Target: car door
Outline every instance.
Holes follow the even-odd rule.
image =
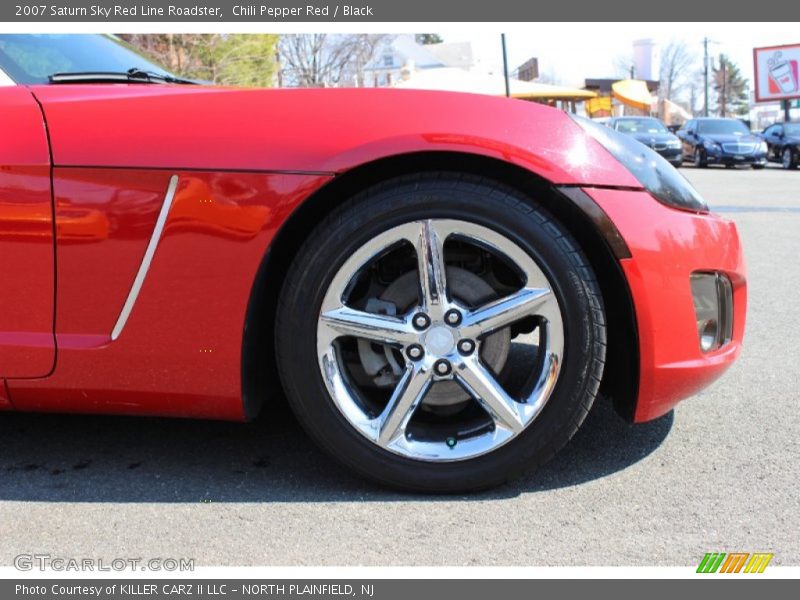
[[[0,378],[42,377],[49,374],[54,367],[55,357],[54,323],[55,285],[53,213],[50,177],[50,153],[45,125],[40,108],[27,88],[14,85],[0,85],[0,204],[0,281],[2,285],[0,296]]]
[[[694,148],[691,139],[696,127],[696,121],[690,119],[678,133],[678,136],[681,141],[682,147],[682,151],[684,158],[691,158],[693,154]]]
[[[767,130],[766,139],[768,146],[768,154],[770,159],[781,160],[781,157],[783,149],[783,125],[775,124]]]
[[[773,145],[773,139],[774,131],[776,126],[772,125],[764,130],[759,136],[763,138],[767,145],[767,157],[770,161],[773,157],[774,152]]]

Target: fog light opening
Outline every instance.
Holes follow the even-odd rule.
[[[704,353],[710,352],[720,348],[732,340],[732,320],[733,316],[732,303],[732,286],[730,280],[725,274],[717,272],[696,272],[691,275],[690,282],[696,316],[700,350]]]

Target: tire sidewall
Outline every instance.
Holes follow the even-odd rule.
[[[794,154],[790,148],[784,150],[782,157],[782,165],[784,169],[790,170],[794,168],[796,160]],[[787,153],[789,158],[788,162],[787,164],[786,157]]]
[[[702,151],[699,147],[695,149],[694,160],[694,166],[698,168],[703,168],[707,165]]]
[[[295,307],[290,348],[278,349],[290,403],[308,432],[322,445],[350,467],[383,483],[420,490],[455,491],[495,485],[529,464],[543,462],[570,437],[575,421],[585,417],[587,396],[595,397],[592,366],[596,358],[598,320],[602,322],[602,309],[591,305],[596,299],[586,282],[594,279],[577,250],[577,246],[544,211],[522,201],[517,193],[472,183],[439,180],[423,182],[397,182],[363,193],[341,212],[338,219],[330,220],[314,233],[297,258],[293,273],[295,281],[286,286],[282,306]],[[402,223],[427,218],[460,219],[488,227],[513,241],[534,258],[550,282],[561,307],[564,327],[564,354],[559,379],[551,396],[541,413],[522,433],[490,453],[462,461],[430,462],[409,459],[381,448],[360,434],[347,420],[331,400],[318,366],[316,346],[317,322],[322,301],[335,274],[352,253],[380,233]],[[279,318],[277,345],[289,335],[286,318]],[[286,374],[298,365],[305,365],[305,378],[300,373]]]

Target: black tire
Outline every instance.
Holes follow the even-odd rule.
[[[694,157],[694,166],[697,168],[706,168],[708,165],[706,157],[702,151],[698,146],[694,152],[693,159]]]
[[[781,156],[781,162],[784,169],[790,170],[795,169],[798,165],[798,158],[795,154],[790,148],[785,148]],[[788,154],[788,161],[787,158],[787,152]]]
[[[753,164],[752,167],[753,170],[760,170],[765,168],[767,166],[765,165],[757,164]]]
[[[596,278],[578,244],[553,217],[531,199],[510,188],[485,179],[452,173],[435,173],[397,178],[371,188],[344,202],[312,231],[296,257],[282,289],[276,316],[276,354],[282,382],[292,408],[306,431],[324,450],[355,471],[382,484],[406,490],[449,493],[471,491],[498,485],[527,469],[544,463],[566,444],[584,420],[596,396],[605,361],[606,331],[603,303]],[[425,218],[454,218],[477,223],[511,239],[534,258],[552,283],[563,313],[565,341],[563,367],[551,397],[535,420],[508,442],[486,454],[464,460],[449,462],[431,462],[410,459],[386,450],[359,434],[334,405],[317,365],[316,327],[322,301],[335,273],[352,253],[378,234],[398,224]]]

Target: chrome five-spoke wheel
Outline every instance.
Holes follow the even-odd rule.
[[[460,460],[489,452],[513,438],[533,421],[547,402],[558,379],[564,336],[559,304],[550,283],[535,261],[511,240],[483,226],[461,220],[424,219],[395,226],[358,249],[338,270],[322,303],[317,336],[318,361],[326,386],[338,409],[358,432],[385,449],[415,459],[434,461]],[[417,269],[396,276],[380,294],[358,293],[361,289],[382,290],[373,281],[361,282],[382,268],[381,261],[401,261],[412,253]],[[502,292],[455,260],[467,256],[475,263],[496,261],[515,280],[495,284]],[[501,367],[529,369],[530,385],[513,387]],[[348,339],[356,341],[355,364],[348,364]],[[514,343],[510,343],[512,327],[524,322],[523,329],[514,330]]]

